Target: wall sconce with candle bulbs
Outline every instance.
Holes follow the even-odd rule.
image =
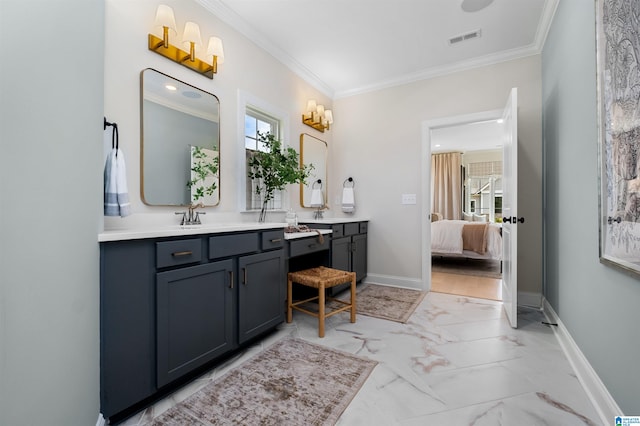
[[[188,48],[188,52],[181,49],[169,43],[170,33],[177,37],[177,29],[173,9],[165,5],[159,5],[156,12],[155,22],[155,26],[163,28],[163,39],[149,33],[148,38],[148,46],[149,50],[153,51],[171,60],[212,79],[218,70],[218,64],[224,63],[224,53],[221,39],[217,37],[210,37],[205,54],[207,61],[199,59],[196,55],[196,48],[202,45],[199,26],[193,22],[186,22],[183,34],[182,41]]]
[[[307,104],[307,110],[302,116],[302,122],[307,125],[312,127],[318,131],[323,132],[330,129],[330,125],[333,124],[333,116],[331,110],[325,110],[324,105],[317,105],[316,100],[309,100]]]

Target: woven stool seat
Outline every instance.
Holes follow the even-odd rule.
[[[318,288],[323,285],[325,289],[351,281],[351,275],[355,273],[330,268],[321,266],[300,271],[289,273],[293,281],[297,283],[302,284],[309,287]]]
[[[288,273],[287,296],[287,321],[289,324],[292,320],[292,309],[317,317],[319,322],[319,337],[324,337],[325,331],[324,323],[326,318],[343,311],[350,310],[352,323],[356,323],[356,276],[355,272],[349,272],[321,266]],[[348,282],[351,283],[350,291],[351,295],[350,302],[345,301],[325,296],[325,289]],[[309,287],[318,289],[318,296],[300,301],[294,302],[292,296],[292,287],[293,283],[300,284]],[[325,299],[336,302],[343,305],[342,307],[335,309],[327,313],[325,310]],[[313,312],[300,306],[306,303],[318,300],[318,312]]]

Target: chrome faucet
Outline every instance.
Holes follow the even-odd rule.
[[[175,212],[176,215],[182,215],[180,225],[201,225],[200,215],[205,215],[207,212],[198,212],[194,210],[199,207],[203,207],[205,206],[201,203],[197,204],[192,204],[188,206],[188,211],[184,212]]]

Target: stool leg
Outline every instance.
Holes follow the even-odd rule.
[[[325,333],[325,291],[324,284],[321,284],[318,289],[319,293],[319,300],[318,298],[319,308],[318,316],[319,324],[319,337],[324,337]]]
[[[287,283],[287,313],[286,322],[291,324],[292,320],[292,282],[291,278],[288,278]]]
[[[351,293],[351,316],[350,320],[352,324],[356,322],[356,280],[355,273],[352,274],[350,293]]]

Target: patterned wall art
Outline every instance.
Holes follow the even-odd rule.
[[[625,269],[640,275],[640,0],[596,0],[597,72],[599,127],[599,154],[600,256],[601,262]]]

